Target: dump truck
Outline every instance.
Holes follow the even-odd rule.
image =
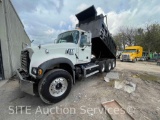
[[[17,69],[17,74],[19,78],[21,90],[32,95],[39,95],[43,102],[47,104],[57,103],[65,98],[70,92],[72,87],[76,82],[77,78],[86,78],[97,73],[108,72],[116,67],[116,45],[104,22],[104,17],[106,17],[102,15],[97,15],[97,11],[93,5],[85,10],[75,15],[79,21],[79,24],[75,25],[77,29],[67,31],[58,35],[58,37],[55,43],[46,45],[41,45],[34,47],[28,47],[21,51],[21,68]]]
[[[139,46],[130,46],[126,47],[121,56],[120,59],[122,62],[125,61],[130,61],[135,62],[142,57],[143,49],[143,47]]]

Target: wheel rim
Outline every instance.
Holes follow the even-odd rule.
[[[111,69],[111,63],[109,63],[108,68],[110,71]]]
[[[68,85],[68,83],[66,79],[61,77],[60,78],[56,78],[55,81],[54,79],[50,85],[49,90],[50,94],[55,97],[58,97],[62,95],[66,92]]]
[[[105,70],[105,64],[102,64],[102,72],[106,71]]]

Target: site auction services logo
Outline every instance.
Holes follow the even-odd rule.
[[[91,115],[98,114],[107,114],[107,112],[110,114],[125,114],[125,111],[121,109],[115,108],[108,108],[107,111],[103,108],[95,108],[84,106],[78,107],[80,108],[68,107],[59,107],[57,106],[49,108],[41,107],[39,106],[35,108],[32,108],[32,106],[9,106],[9,114],[87,114]],[[136,113],[135,112],[135,108],[131,106],[129,106],[126,111],[127,112],[130,114]]]

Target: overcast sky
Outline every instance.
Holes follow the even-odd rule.
[[[84,9],[92,5],[93,5],[97,8],[98,14],[103,13],[103,14],[108,16],[108,22],[109,30],[113,35],[117,33],[119,29],[120,26],[139,27],[143,27],[147,24],[155,23],[156,22],[160,23],[160,1],[158,0],[11,0],[21,20],[24,25],[26,31],[31,40],[35,40],[33,44],[42,44],[52,42],[57,36],[60,33],[67,30],[74,29],[75,25],[78,21],[74,15]]]

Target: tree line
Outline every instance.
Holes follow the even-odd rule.
[[[113,37],[117,45],[117,49],[120,50],[124,50],[126,46],[134,46],[132,45],[142,46],[145,52],[146,51],[150,53],[151,52],[155,52],[160,53],[160,24],[154,23],[155,24],[148,25],[147,24],[145,28],[137,28],[125,27],[121,27],[119,28],[119,32],[115,35]]]

